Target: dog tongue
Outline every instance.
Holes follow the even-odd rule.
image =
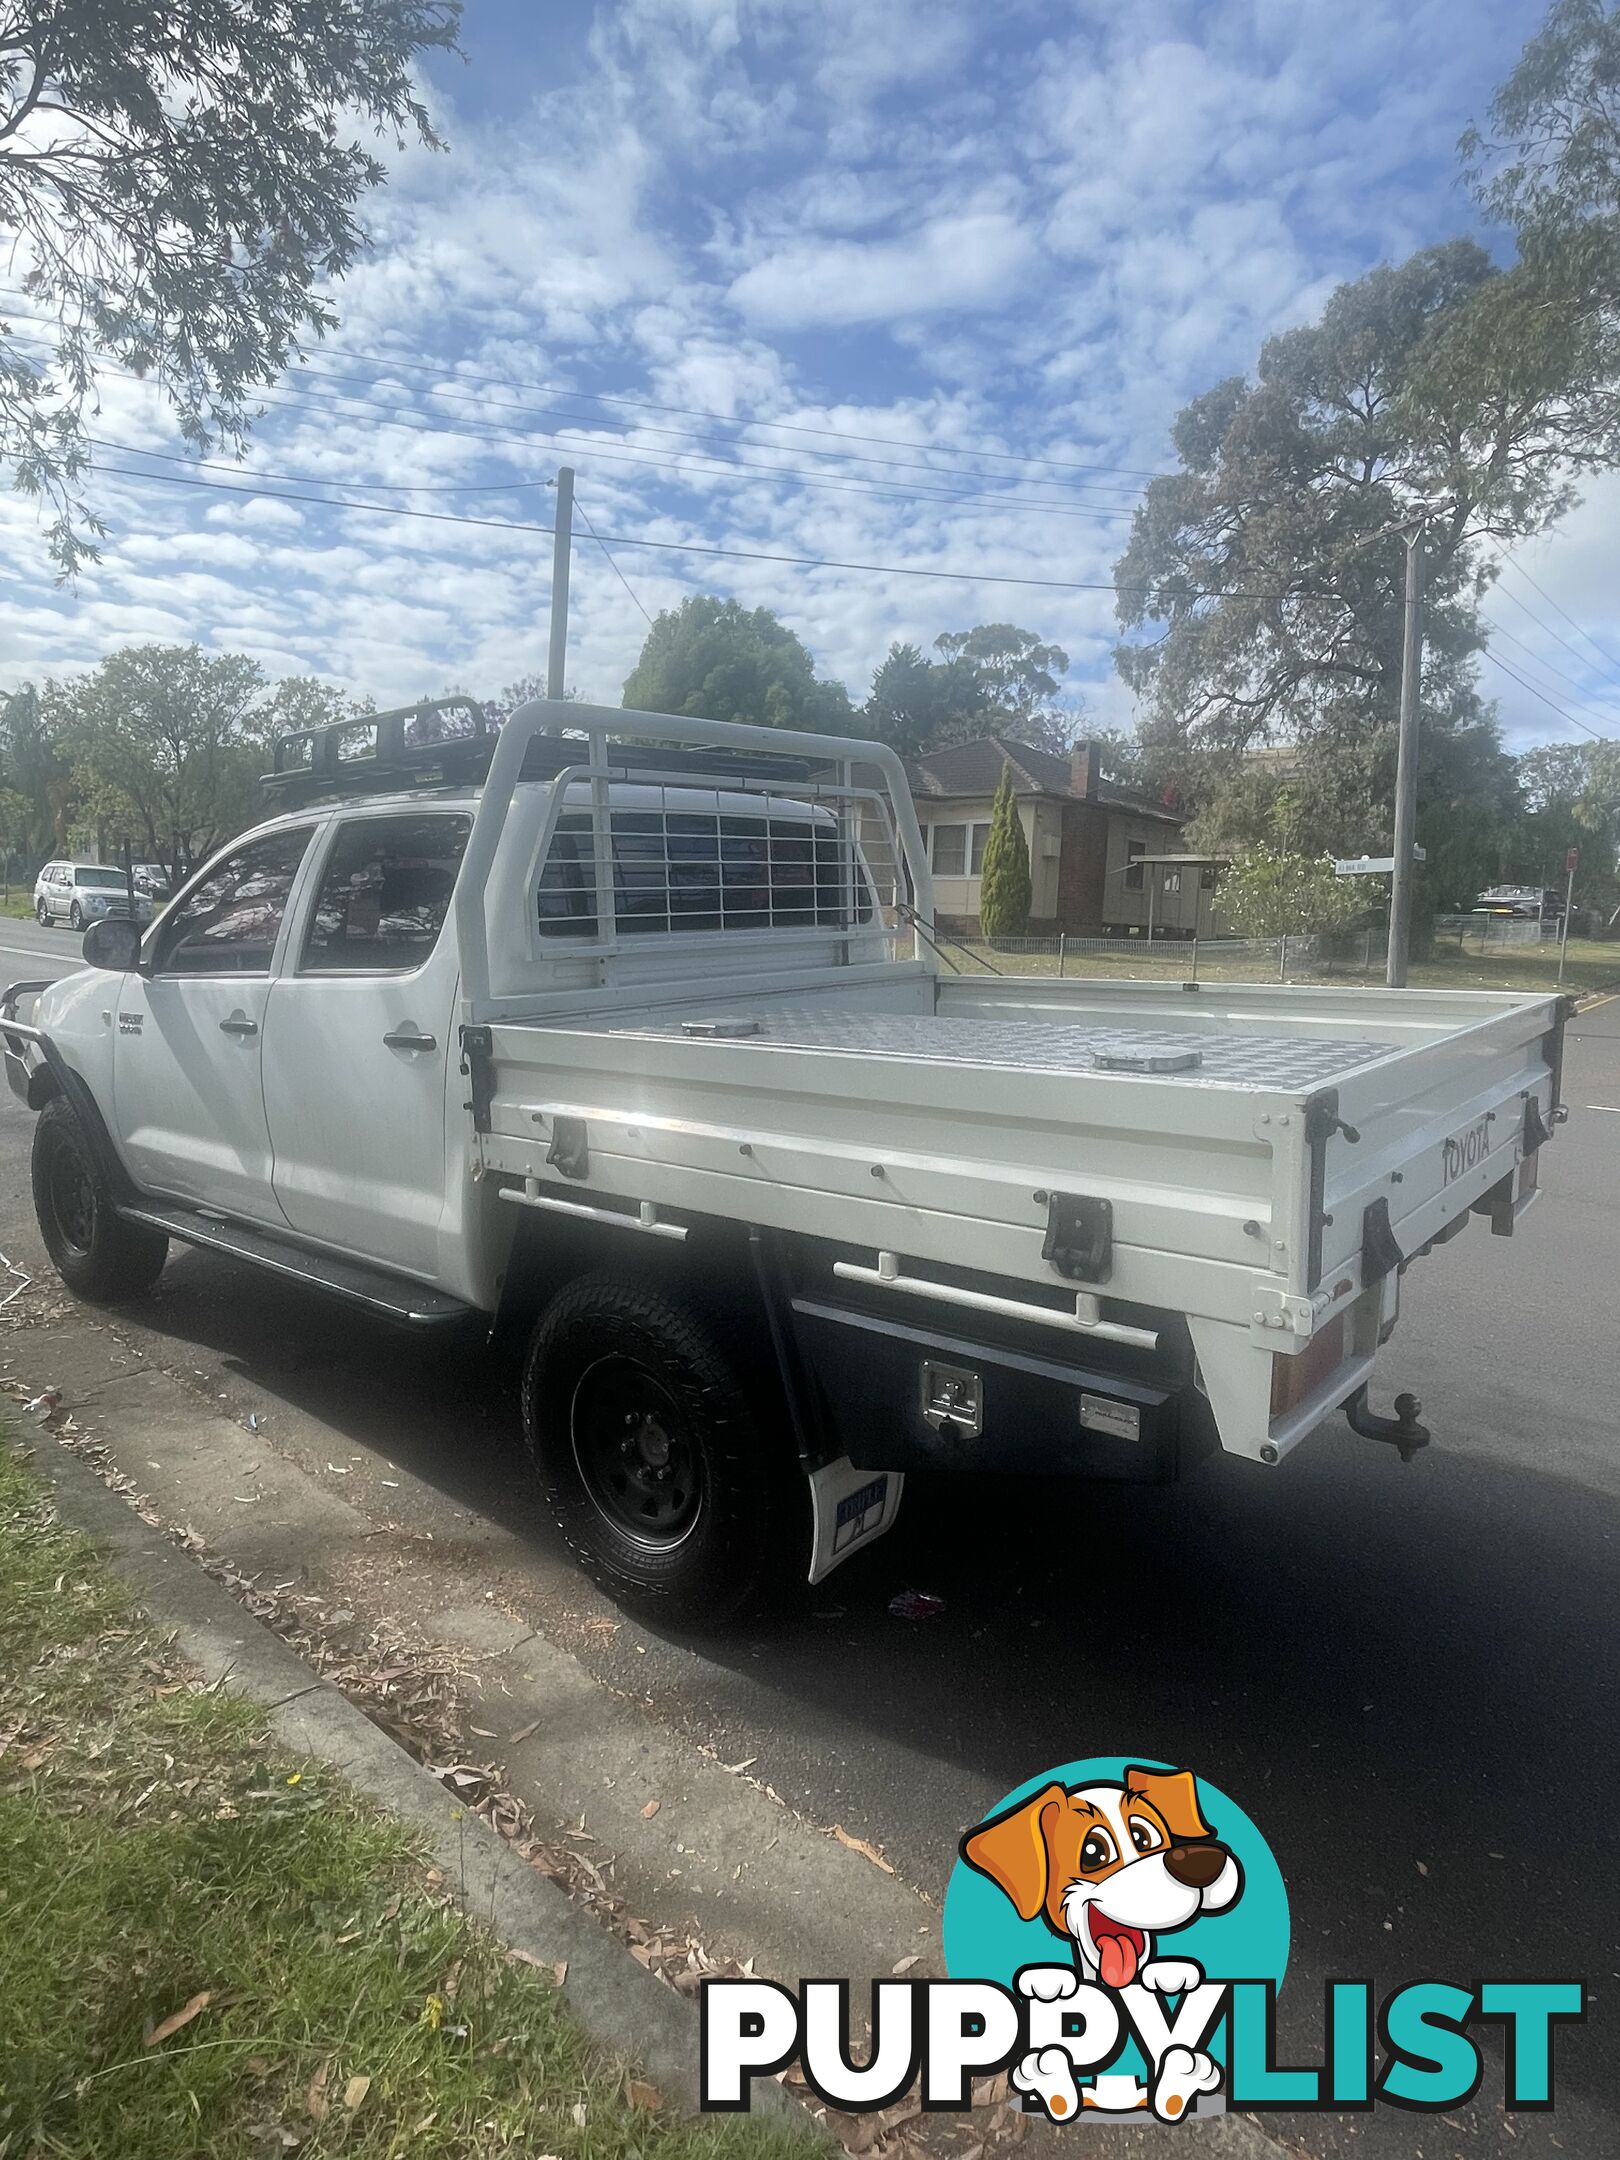
[[[1100,1935],[1098,1943],[1100,1977],[1105,1985],[1116,1990],[1124,1988],[1134,1979],[1138,1961],[1135,1941],[1130,1935],[1108,1933]]]

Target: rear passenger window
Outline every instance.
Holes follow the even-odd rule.
[[[863,873],[851,871],[850,852],[832,819],[691,811],[614,809],[609,817],[615,927],[619,935],[742,929],[839,928],[872,919],[872,898]],[[559,818],[539,883],[538,911],[541,936],[595,939],[600,935],[591,813],[569,811]]]
[[[301,962],[301,973],[404,972],[419,966],[432,953],[445,920],[472,822],[465,814],[431,813],[354,819],[341,826],[326,867]]]

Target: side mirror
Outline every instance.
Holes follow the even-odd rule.
[[[138,925],[126,917],[108,916],[94,923],[83,936],[82,955],[87,965],[110,972],[129,973],[138,971],[143,933]]]

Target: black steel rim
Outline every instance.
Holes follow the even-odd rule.
[[[88,1252],[93,1242],[95,1219],[95,1200],[93,1184],[87,1168],[74,1149],[59,1145],[52,1151],[49,1169],[49,1187],[52,1209],[58,1227],[65,1240],[77,1251]]]
[[[648,1550],[667,1552],[684,1542],[696,1525],[703,1502],[703,1459],[674,1396],[647,1366],[629,1356],[615,1355],[596,1361],[576,1384],[570,1415],[572,1448],[580,1477],[593,1506],[620,1532]]]

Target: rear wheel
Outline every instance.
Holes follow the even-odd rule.
[[[115,1211],[113,1196],[90,1143],[80,1115],[66,1098],[58,1095],[46,1104],[36,1125],[32,1154],[32,1187],[37,1219],[46,1248],[62,1279],[75,1294],[93,1302],[117,1302],[140,1295],[154,1283],[166,1259],[167,1241],[160,1233],[124,1221]]]
[[[49,928],[52,920],[48,906],[44,900],[36,900],[35,912],[37,921],[42,928]]]
[[[563,1289],[541,1316],[531,1344],[523,1384],[524,1432],[558,1526],[590,1577],[619,1603],[654,1618],[718,1628],[751,1609],[799,1562],[808,1521],[808,1489],[780,1433],[762,1429],[744,1362],[711,1324],[654,1283],[600,1274]]]

